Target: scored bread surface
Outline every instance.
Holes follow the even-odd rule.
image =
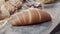
[[[12,25],[27,25],[27,24],[33,24],[33,23],[41,23],[41,22],[50,21],[51,20],[51,17],[50,14],[48,14],[48,13],[37,8],[31,8],[18,13],[19,13],[15,14],[14,19],[11,20],[10,22],[12,23]],[[18,15],[16,16],[16,15]],[[18,17],[17,17],[18,16]],[[15,22],[14,22],[15,21]],[[15,23],[15,24],[14,23]]]

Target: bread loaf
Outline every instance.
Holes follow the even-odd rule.
[[[23,11],[15,14],[13,17],[13,19],[9,22],[13,23],[11,24],[16,26],[19,25],[25,25],[30,24],[39,23],[47,21],[50,21],[51,19],[50,13],[49,15],[46,11],[45,13],[44,11],[37,8],[30,8],[28,9]]]
[[[20,9],[22,5],[22,1],[18,0],[10,0],[6,2],[1,6],[0,11],[1,12],[0,15],[0,20],[4,19],[8,17],[16,11],[14,10],[17,10],[20,6]]]
[[[5,10],[6,8],[6,12],[7,10],[11,15],[14,11],[15,10],[22,6],[22,2],[19,0],[10,0],[8,1],[1,6],[1,10],[2,12],[4,8]],[[2,9],[2,8],[3,8],[3,9]]]

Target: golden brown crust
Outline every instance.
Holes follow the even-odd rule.
[[[33,23],[38,22],[39,22],[39,16],[38,12],[34,9],[30,9],[30,11],[32,15],[31,14],[32,21]]]
[[[24,10],[23,14],[25,22],[24,21],[25,25],[27,23],[28,25],[29,21],[29,19],[28,10],[26,13]]]
[[[50,21],[51,20],[51,16],[46,12],[42,11],[39,11],[41,16],[41,22]]]
[[[42,23],[40,22],[50,21],[51,19],[51,17],[48,13],[36,8],[32,8],[34,9],[29,9],[18,13],[17,15],[16,13],[16,17],[15,15],[13,21],[10,22],[14,25],[24,25],[36,23]],[[37,10],[36,11],[36,9],[37,9]],[[30,13],[29,14],[29,12],[30,12]],[[38,12],[39,12],[39,13],[38,14]],[[17,18],[17,16],[18,16],[18,17]],[[14,21],[16,22],[13,22]]]

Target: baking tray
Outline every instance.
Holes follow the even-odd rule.
[[[46,6],[51,6],[49,7],[51,8],[47,7],[44,9],[42,10],[46,10],[52,17],[52,21],[47,22],[40,24],[31,25],[25,26],[20,26],[16,27],[15,25],[15,27],[10,25],[10,24],[5,26],[1,31],[0,29],[0,34],[48,34],[58,25],[60,21],[59,22],[60,18],[59,20],[60,16],[59,17],[60,13],[59,10],[60,12],[60,2],[57,2],[57,3],[50,5],[52,6],[48,5]]]

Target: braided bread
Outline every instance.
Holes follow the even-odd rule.
[[[51,17],[48,13],[41,10],[37,8],[30,8],[28,9],[23,11],[15,14],[13,17],[13,19],[9,22],[13,23],[11,24],[16,26],[19,25],[24,25],[36,23],[42,23],[40,22],[50,21],[51,19]]]
[[[3,19],[4,19],[10,16],[11,13],[12,15],[15,11],[16,10],[20,7],[20,9],[22,5],[22,1],[18,0],[10,0],[6,2],[1,6],[0,11],[1,12],[0,15],[0,20]]]

